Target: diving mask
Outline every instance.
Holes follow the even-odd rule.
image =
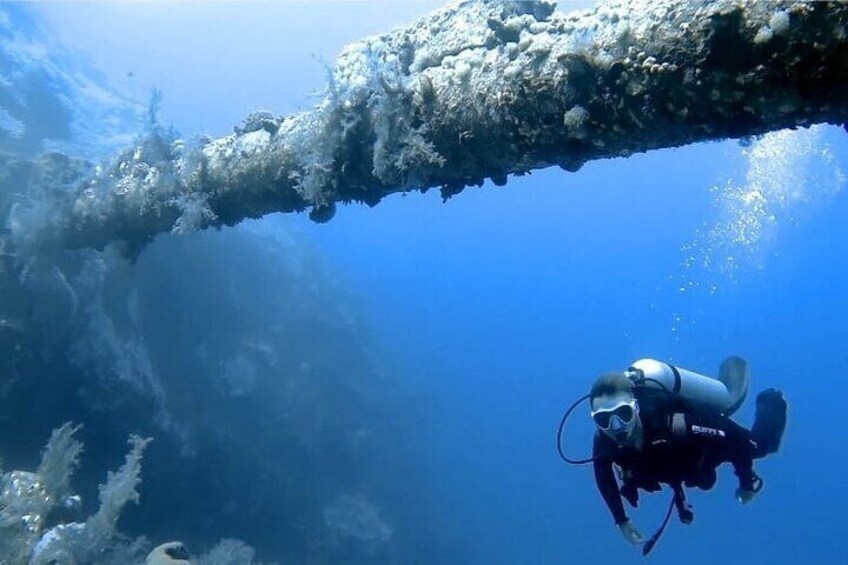
[[[591,412],[591,415],[597,427],[602,431],[617,440],[623,440],[630,436],[636,425],[636,417],[638,413],[638,406],[635,399],[631,398],[601,406]]]

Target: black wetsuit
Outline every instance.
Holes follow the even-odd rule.
[[[629,446],[620,447],[610,438],[598,430],[595,435],[593,451],[595,476],[598,488],[618,525],[628,520],[621,498],[626,498],[634,508],[638,500],[638,487],[648,491],[659,491],[663,483],[678,489],[683,485],[708,490],[715,484],[717,467],[724,462],[732,463],[742,489],[754,490],[756,476],[753,471],[753,459],[759,455],[749,431],[728,418],[691,409],[673,395],[656,389],[641,387],[634,389],[644,433],[644,443],[641,451]],[[614,473],[614,464],[619,466],[622,485],[620,489]]]

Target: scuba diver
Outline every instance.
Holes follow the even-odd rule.
[[[690,524],[695,517],[686,501],[683,486],[710,490],[716,482],[718,465],[730,462],[738,479],[737,499],[744,504],[750,502],[761,490],[763,482],[754,471],[752,461],[778,451],[785,428],[787,405],[782,392],[769,388],[757,396],[755,423],[750,431],[729,418],[746,399],[748,387],[748,363],[740,357],[730,357],[722,362],[717,380],[676,366],[649,359],[638,360],[625,372],[604,374],[595,381],[589,394],[574,403],[564,416],[560,426],[557,446],[561,457],[570,463],[593,463],[597,487],[623,537],[633,544],[641,545],[644,556],[651,551],[664,530],[674,509],[683,524]],[[664,484],[672,488],[673,497],[661,527],[647,542],[625,513],[622,497],[634,508],[638,505],[639,491],[658,492]],[[588,399],[595,428],[592,459],[570,460],[562,451],[562,429],[571,411],[581,402]]]

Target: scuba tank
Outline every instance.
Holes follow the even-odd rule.
[[[721,363],[718,379],[713,378],[666,363],[651,359],[642,359],[633,363],[626,373],[636,385],[660,389],[679,395],[682,399],[696,408],[726,416],[733,414],[741,405],[747,396],[749,376],[747,362],[739,357],[729,357]]]

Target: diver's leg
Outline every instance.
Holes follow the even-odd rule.
[[[740,485],[749,490],[757,479],[753,469],[753,462],[758,446],[752,438],[751,432],[729,418],[705,413],[696,412],[684,414],[674,414],[672,418],[672,435],[679,441],[685,442],[689,447],[699,450],[710,460],[710,464],[717,466],[723,462],[731,462],[740,481]]]

